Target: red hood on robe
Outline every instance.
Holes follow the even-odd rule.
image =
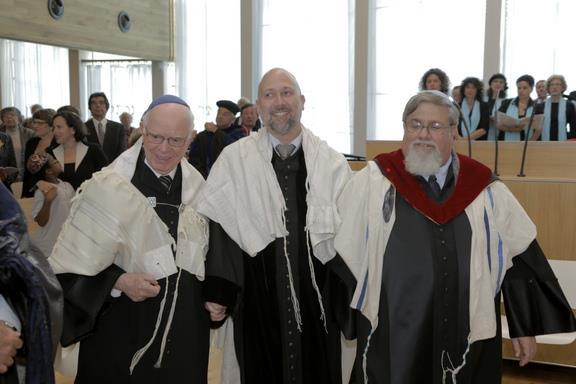
[[[405,169],[403,150],[398,150],[393,152],[380,154],[374,160],[382,172],[395,187],[398,192],[410,205],[437,223],[444,224],[456,217],[489,185],[492,180],[492,171],[487,167],[479,162],[468,157],[457,154],[459,162],[459,169],[454,190],[450,197],[442,203],[437,203],[429,197],[422,188],[416,177]]]

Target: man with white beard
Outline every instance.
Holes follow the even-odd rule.
[[[379,155],[352,178],[339,198],[338,209],[342,222],[335,239],[335,249],[346,263],[357,281],[351,307],[360,311],[357,324],[358,345],[356,378],[358,383],[400,384],[413,383],[500,383],[501,365],[500,291],[502,287],[513,346],[522,366],[536,354],[535,335],[568,331],[576,328],[576,322],[556,280],[536,241],[536,228],[524,210],[504,184],[495,178],[490,169],[472,159],[455,153],[452,146],[457,133],[458,109],[447,96],[437,91],[423,91],[409,99],[403,114],[404,136],[401,150]],[[551,308],[542,315],[536,308]]]

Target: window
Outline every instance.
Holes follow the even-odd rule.
[[[374,91],[369,98],[374,107],[374,127],[368,127],[367,140],[401,140],[403,133],[401,118],[403,109],[408,99],[418,91],[420,78],[428,69],[436,67],[447,73],[453,86],[458,84],[467,76],[483,77],[484,34],[485,24],[485,0],[462,1],[458,0],[374,0],[374,25],[375,35],[370,43],[374,54],[374,71],[371,75]]]
[[[537,80],[546,79],[553,74],[560,74],[564,75],[570,89],[576,89],[576,51],[574,47],[574,35],[573,18],[576,13],[576,3],[572,0],[552,0],[544,2],[536,0],[505,0],[504,5],[505,29],[504,34],[503,71],[507,76],[510,89],[509,94],[516,95],[515,79],[524,74],[530,74]]]
[[[300,85],[302,93],[306,98],[305,109],[302,116],[302,123],[338,151],[349,153],[351,143],[351,107],[350,103],[351,81],[351,37],[350,6],[348,0],[318,0],[314,1],[298,0],[262,0],[262,21],[261,32],[262,36],[261,67],[264,73],[273,67],[282,67],[294,74]]]
[[[83,78],[81,82],[84,84],[81,96],[81,110],[86,118],[90,117],[88,102],[89,95],[95,92],[104,92],[111,104],[107,114],[108,119],[119,121],[119,115],[124,112],[132,113],[133,119],[132,125],[137,127],[141,117],[152,100],[151,62],[129,57],[90,52],[83,52],[85,58],[81,62]]]
[[[51,108],[56,109],[63,105],[69,104],[69,89],[68,50],[63,48],[24,42],[20,42],[0,39],[0,71],[1,97],[3,106],[16,106],[25,117],[30,114],[29,109],[32,104],[40,104],[45,108]]]
[[[196,125],[198,130],[202,130],[203,122],[215,120],[217,108],[215,103],[221,99],[236,101],[240,98],[240,64],[241,60],[240,21],[240,0],[198,0],[192,1],[176,0],[177,34],[185,37],[177,41],[176,54],[175,73],[167,76],[168,81],[175,81],[176,93],[188,102],[195,116]]]

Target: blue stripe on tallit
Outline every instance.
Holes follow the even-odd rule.
[[[368,275],[368,271],[367,271],[364,277],[361,293],[359,298],[354,309],[361,310],[362,306],[363,306],[367,289]]]
[[[497,284],[498,284],[496,292],[499,292],[501,287],[502,280],[502,276],[504,268],[503,245],[502,240],[499,234],[498,235],[498,267]],[[494,201],[491,189],[492,188],[488,187],[487,190],[491,205],[492,209],[494,209]]]
[[[499,262],[498,277],[498,287],[497,292],[499,292],[501,287],[502,281],[502,275],[504,266],[503,249],[503,244],[499,234],[498,239],[498,258]]]
[[[486,209],[484,209],[484,221],[486,233],[486,240],[487,246],[486,244],[488,263],[490,272],[492,271],[491,258],[491,253],[490,230],[490,226]]]
[[[364,302],[367,289],[368,275],[368,270],[367,270],[363,280],[361,293],[359,298],[358,299],[356,304],[355,309],[360,310]],[[369,234],[369,227],[367,224],[365,234],[365,240],[366,244],[365,245],[367,246]]]

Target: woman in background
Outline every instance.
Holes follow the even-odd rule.
[[[32,163],[39,161],[41,157],[45,155],[49,149],[57,146],[53,133],[52,121],[55,114],[54,109],[41,109],[34,112],[32,119],[32,127],[36,134],[36,136],[29,139],[26,144],[24,158],[24,169],[22,190],[21,197],[24,198],[33,197],[36,183],[39,179],[30,169],[35,167]]]
[[[506,99],[508,86],[506,77],[500,73],[496,73],[491,76],[488,83],[489,87],[486,93],[484,101],[487,103],[490,117],[490,122],[487,139],[490,140],[494,140],[497,135],[498,130],[496,124],[496,119],[497,113],[501,105],[502,101]]]
[[[425,72],[420,81],[419,88],[421,90],[436,90],[448,95],[450,87],[450,82],[448,77],[445,72],[438,68],[432,68]]]
[[[516,81],[518,97],[504,100],[499,108],[499,112],[503,112],[509,117],[520,120],[515,124],[511,125],[502,119],[497,119],[497,124],[499,131],[499,140],[513,141],[516,140],[525,140],[526,133],[533,110],[535,115],[542,114],[542,104],[536,105],[530,96],[534,86],[534,78],[530,75],[522,75]],[[538,119],[532,123],[530,140],[536,140],[539,135],[539,128],[537,122]]]
[[[544,103],[544,113],[541,137],[541,141],[565,141],[568,139],[576,137],[576,108],[574,104],[564,98],[562,95],[567,89],[567,84],[563,75],[551,75],[546,82],[546,86],[549,96]],[[571,127],[567,132],[567,125]]]
[[[462,137],[468,136],[467,127],[472,140],[486,140],[489,127],[489,110],[487,105],[483,100],[483,84],[477,77],[467,77],[462,82],[460,86],[462,97],[460,105],[462,117],[458,127],[459,133]]]
[[[86,133],[86,129],[80,117],[74,113],[65,111],[56,114],[53,119],[54,133],[54,137],[59,145],[53,149],[52,154],[56,158],[63,168],[63,173],[58,177],[62,180],[70,183],[75,190],[86,180],[92,177],[92,174],[108,164],[106,157],[98,145],[85,142]]]

